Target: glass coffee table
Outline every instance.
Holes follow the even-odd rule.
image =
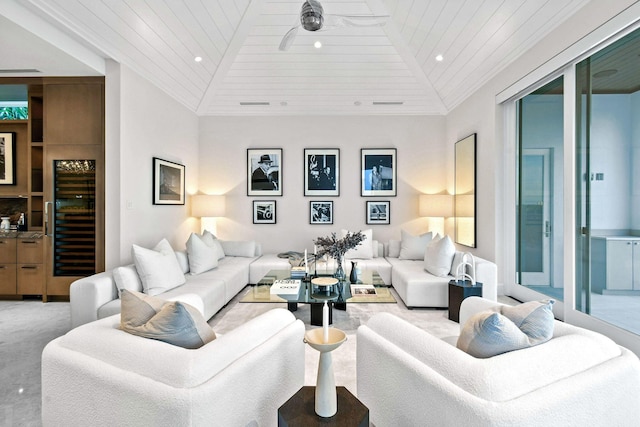
[[[291,311],[296,311],[299,303],[311,305],[311,325],[322,326],[322,308],[325,301],[329,304],[329,323],[332,323],[332,309],[346,310],[348,303],[397,303],[386,284],[375,270],[364,269],[357,284],[352,284],[348,281],[339,281],[333,286],[321,286],[315,285],[308,279],[302,279],[297,294],[271,294],[271,287],[276,280],[284,280],[291,279],[290,270],[271,270],[255,285],[250,287],[246,293],[241,299],[239,303],[287,303],[287,308]],[[317,274],[317,277],[326,278],[332,277],[332,274]],[[356,292],[361,290],[361,293],[352,294],[352,290]]]

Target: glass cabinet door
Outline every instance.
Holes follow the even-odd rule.
[[[94,274],[96,270],[95,254],[96,236],[96,160],[77,159],[79,160],[54,160],[54,176],[53,229],[50,233],[53,237],[53,276],[82,276]]]

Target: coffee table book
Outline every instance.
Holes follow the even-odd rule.
[[[374,286],[370,284],[351,284],[350,287],[352,296],[376,296],[377,292]]]
[[[270,294],[289,295],[297,295],[299,291],[301,283],[301,279],[279,279],[274,281],[270,289]]]

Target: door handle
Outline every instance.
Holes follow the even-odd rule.
[[[46,201],[44,206],[45,212],[45,235],[52,237],[49,233],[49,228],[50,230],[49,223],[49,208],[52,204],[52,202],[48,201]]]
[[[547,219],[547,221],[545,221],[545,228],[544,235],[545,237],[549,237],[550,235],[550,223]]]

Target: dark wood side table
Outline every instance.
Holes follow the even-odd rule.
[[[365,406],[343,386],[336,387],[337,393],[337,412],[334,416],[326,418],[318,416],[315,412],[315,387],[311,386],[304,386],[278,409],[278,427],[306,427],[321,426],[346,427],[350,426],[365,427],[369,427],[369,409]]]
[[[451,280],[448,285],[448,297],[449,311],[448,318],[456,322],[459,322],[460,305],[465,298],[472,296],[482,296],[482,283],[476,281],[475,286],[472,286],[470,281],[461,281]]]

